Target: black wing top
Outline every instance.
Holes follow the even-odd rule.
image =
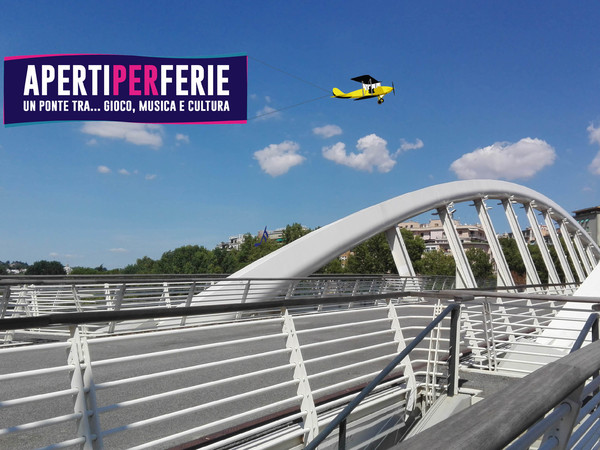
[[[380,82],[369,75],[363,75],[351,79],[354,81],[356,81],[365,84],[373,84],[378,83]]]

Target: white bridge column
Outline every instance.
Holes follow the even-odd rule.
[[[541,284],[536,268],[524,238],[512,205],[512,197],[501,201],[504,208],[507,219],[510,226],[526,269],[527,284]]]
[[[477,285],[464,249],[461,243],[459,236],[452,218],[452,212],[450,212],[449,208],[452,204],[437,209],[439,215],[441,219],[444,231],[448,240],[449,246],[454,258],[456,265],[456,288],[476,288]]]
[[[560,228],[561,234],[565,243],[572,262],[575,268],[579,281],[579,282],[583,282],[586,278],[584,272],[581,262],[574,247],[573,243],[572,238],[567,228],[567,219],[563,218],[560,224]]]
[[[416,275],[413,267],[404,241],[402,236],[401,229],[396,225],[395,227],[388,229],[385,233],[395,265],[398,271],[399,276],[409,276],[413,277]]]
[[[505,287],[514,285],[511,273],[494,228],[488,213],[488,208],[483,199],[475,199],[474,202],[476,208],[485,234],[496,266],[498,277],[498,284]]]
[[[596,257],[595,257],[592,244],[588,244],[586,247],[586,252],[588,256],[592,269],[596,266],[597,262]]]
[[[575,279],[562,246],[555,227],[554,222],[551,216],[552,214],[552,209],[548,209],[543,212],[545,223],[548,229],[549,234],[556,252],[558,256],[565,278],[565,283],[575,283]],[[565,239],[569,239],[568,235]]]
[[[546,243],[542,235],[539,223],[533,209],[534,202],[524,203],[525,212],[527,216],[538,247],[540,250],[543,260],[548,272],[548,281],[552,284],[560,284],[561,282]]]
[[[592,267],[588,258],[588,256],[584,248],[580,238],[580,232],[576,232],[573,237],[574,242],[576,247],[578,251],[585,270],[587,277],[592,273]]]

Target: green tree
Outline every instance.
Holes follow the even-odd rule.
[[[159,273],[172,274],[188,274],[209,273],[212,266],[214,266],[215,256],[211,251],[202,246],[192,245],[186,245],[178,248],[174,250],[163,253],[161,259],[157,261],[157,266]]]
[[[238,268],[238,250],[229,250],[219,247],[213,250],[214,257],[214,261],[212,266],[210,269],[210,273],[221,274],[230,274],[235,272]]]
[[[384,233],[379,233],[355,247],[351,256],[348,261],[348,272],[353,273],[373,274],[388,273],[398,273],[392,257],[387,240]]]
[[[548,272],[542,256],[541,251],[538,245],[528,245],[528,248],[534,263],[537,272],[540,279],[541,283],[548,283]]]
[[[344,273],[347,271],[346,270],[342,264],[338,257],[337,257],[333,259],[328,263],[317,271],[317,273],[330,274],[339,274]]]
[[[157,262],[147,256],[142,257],[144,258],[138,258],[135,264],[127,265],[121,272],[124,274],[146,274],[159,273]]]
[[[34,262],[31,266],[29,266],[26,272],[26,275],[66,275],[63,264],[58,261],[50,261],[42,260]]]
[[[501,246],[505,258],[514,280],[518,284],[525,284],[525,272],[526,272],[524,263],[519,252],[516,240],[512,238],[499,238],[499,242]]]
[[[95,275],[100,274],[100,272],[94,268],[77,266],[72,268],[71,275]]]
[[[284,245],[288,244],[301,237],[311,232],[312,230],[305,228],[299,223],[294,223],[291,225],[287,225],[283,232],[283,243]]]
[[[425,250],[426,245],[423,239],[418,236],[414,236],[412,232],[406,229],[401,229],[401,233],[411,261],[414,267],[416,263],[420,260]]]
[[[436,275],[455,276],[456,272],[456,268],[454,258],[450,255],[445,254],[442,250],[427,252],[423,254],[422,258],[415,264],[415,271],[422,275]]]
[[[494,277],[493,266],[489,256],[486,252],[481,249],[477,248],[470,248],[465,252],[471,268],[473,274],[476,280],[485,280],[490,279]]]
[[[268,254],[280,248],[282,245],[270,239],[263,240],[248,233],[244,235],[244,241],[240,247],[238,255],[238,270]]]

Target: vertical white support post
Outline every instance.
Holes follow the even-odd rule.
[[[0,319],[4,319],[6,315],[7,310],[11,295],[11,289],[8,285],[4,287],[4,289],[2,299],[2,306],[0,309]]]
[[[512,197],[505,199],[501,201],[504,208],[506,216],[523,261],[526,269],[527,283],[537,285],[541,284],[536,268],[524,238],[512,205]]]
[[[580,259],[583,264],[586,273],[586,277],[590,275],[592,271],[592,267],[589,260],[586,252],[581,241],[580,232],[576,232],[573,237],[574,242],[580,257]]]
[[[167,282],[163,282],[163,289],[160,301],[164,303],[165,307],[169,308],[171,307],[171,303],[169,286]]]
[[[301,411],[304,415],[303,427],[304,431],[304,442],[307,443],[313,440],[319,433],[317,413],[309,382],[307,373],[293,319],[286,308],[282,309],[284,322],[283,323],[283,333],[287,335],[286,348],[291,350],[290,357],[290,361],[295,367],[293,377],[299,382],[297,392],[302,398],[300,407]]]
[[[91,361],[89,358],[89,351],[85,338],[81,337],[78,328],[73,326],[71,329],[70,347],[67,351],[68,364],[74,366],[71,376],[71,388],[77,389],[77,393],[73,395],[74,407],[74,413],[81,414],[81,418],[77,420],[77,435],[85,438],[85,442],[79,447],[86,450],[100,449],[103,447],[96,405],[95,392],[91,370]]]
[[[402,236],[401,229],[397,226],[389,229],[385,233],[391,251],[394,262],[398,271],[399,276],[409,276],[413,277],[416,275],[413,267],[404,241]]]
[[[113,309],[118,312],[121,308],[122,302],[126,288],[126,284],[123,283],[120,287],[118,292],[116,296],[115,303]],[[109,335],[113,333],[116,325],[116,321],[112,321],[109,325],[108,331]]]
[[[407,378],[407,388],[410,389],[406,401],[406,411],[409,412],[413,410],[415,406],[417,394],[416,389],[416,381],[409,353],[402,363],[404,366],[404,374]],[[391,299],[387,299],[388,314],[388,318],[391,322],[391,328],[394,334],[394,340],[397,344],[397,354],[401,353],[406,347],[406,345],[396,309]]]
[[[77,312],[81,312],[83,311],[81,303],[81,300],[76,285],[72,285],[72,293],[74,301],[74,304]]]
[[[544,219],[551,239],[556,252],[558,256],[561,267],[565,276],[565,283],[574,283],[575,279],[572,272],[566,256],[555,228],[554,222],[551,216],[553,210],[549,209],[543,212]],[[569,236],[567,235],[566,239],[569,239]]]
[[[104,283],[104,292],[106,309],[109,311],[114,310],[114,299],[112,295],[111,294],[110,287],[108,283]]]
[[[485,203],[484,199],[475,199],[474,203],[478,213],[479,219],[481,223],[489,245],[492,256],[496,265],[498,277],[498,285],[506,287],[513,286],[514,282],[507,262],[491,220],[488,213],[488,208]]]
[[[464,249],[461,243],[459,236],[452,218],[452,214],[449,208],[452,204],[437,209],[439,215],[442,221],[443,228],[456,264],[457,275],[456,280],[456,288],[476,288],[477,285]]]
[[[589,260],[593,270],[597,263],[596,257],[595,257],[592,244],[588,244],[586,248],[586,252]]]
[[[247,299],[250,288],[251,283],[251,279],[247,280],[247,281],[242,294],[241,303],[243,304],[247,302]],[[243,312],[239,311],[236,314],[236,319],[240,319],[242,317],[242,313]]]
[[[523,204],[533,233],[538,247],[540,250],[543,260],[548,272],[548,281],[552,284],[560,284],[561,282],[552,259],[546,243],[542,235],[538,221],[533,208],[533,202]]]
[[[31,285],[30,288],[31,298],[28,307],[30,312],[33,317],[38,316],[40,315],[40,311],[38,299],[38,289],[35,285]]]
[[[195,293],[196,284],[195,280],[191,285],[186,299],[185,307],[190,307]],[[187,320],[187,316],[182,316],[180,326],[185,326]]]
[[[572,238],[568,230],[567,225],[567,220],[566,218],[561,221],[560,227],[561,235],[567,247],[567,250],[577,274],[579,282],[584,282],[585,278],[584,270],[581,264],[581,262],[574,247]]]

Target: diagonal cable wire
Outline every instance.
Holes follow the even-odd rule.
[[[261,114],[255,116],[247,119],[248,120],[252,120],[256,119],[272,114],[285,110],[298,106],[330,96],[328,93],[327,95],[325,95],[308,100],[288,106]]]
[[[295,75],[274,66],[250,56],[247,57],[266,66],[273,69],[285,74],[300,81],[327,92],[330,92],[330,89],[326,89],[311,82],[307,80],[301,78]]]

